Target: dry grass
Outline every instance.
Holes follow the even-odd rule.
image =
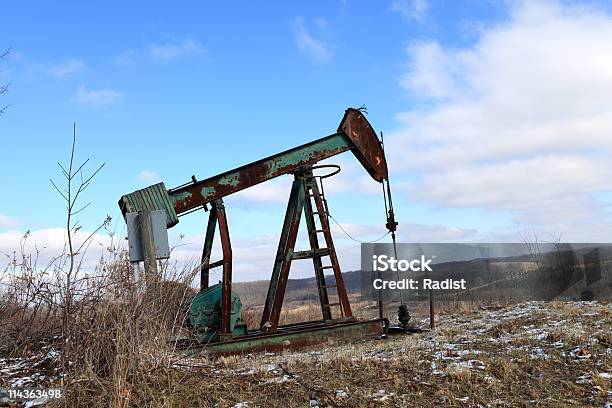
[[[140,392],[148,387],[152,375],[157,375],[158,370],[171,365],[174,360],[171,338],[181,334],[185,315],[184,311],[192,291],[190,286],[194,273],[192,268],[177,268],[167,264],[161,266],[160,275],[146,281],[136,281],[130,264],[123,253],[117,252],[112,260],[100,263],[105,272],[88,281],[88,285],[76,295],[65,325],[60,324],[64,305],[54,296],[42,296],[46,289],[60,284],[52,281],[23,280],[23,264],[9,264],[6,275],[12,278],[0,308],[0,338],[5,339],[0,350],[0,388],[20,385],[65,386],[68,394],[65,403],[69,406],[92,406],[91,392],[104,393],[103,406],[134,406]]]
[[[66,398],[57,405],[73,407],[299,407],[308,405],[337,407],[476,406],[601,406],[612,398],[610,383],[612,347],[612,307],[608,303],[586,302],[538,302],[506,305],[451,301],[437,303],[437,326],[435,331],[394,337],[384,340],[357,340],[339,344],[323,344],[308,350],[281,353],[253,354],[215,359],[207,357],[189,358],[179,355],[172,347],[172,338],[186,334],[183,328],[184,308],[192,292],[189,286],[197,269],[163,265],[162,274],[152,281],[136,281],[131,266],[122,253],[115,252],[111,259],[100,264],[100,271],[75,298],[68,317],[69,331],[59,325],[64,305],[51,296],[51,282],[37,281],[35,263],[14,261],[7,270],[13,284],[0,303],[0,386],[25,385],[66,386]],[[315,301],[294,299],[286,302],[281,323],[320,319],[320,306]],[[427,327],[428,302],[413,302],[408,305],[416,326]],[[351,298],[355,315],[364,318],[377,316],[377,308],[353,294]],[[251,328],[258,326],[262,305],[246,304],[244,316]],[[387,317],[394,318],[397,304],[387,304]]]
[[[128,387],[131,406],[205,406],[232,407],[239,403],[252,407],[293,407],[306,406],[315,400],[319,406],[357,407],[456,406],[601,406],[612,397],[611,381],[605,377],[612,371],[610,346],[600,342],[597,338],[611,332],[610,305],[593,303],[556,303],[532,303],[480,311],[444,319],[436,331],[417,335],[399,336],[384,340],[357,341],[341,345],[318,347],[309,350],[274,354],[251,354],[218,359],[200,358],[186,358],[140,378],[146,385]],[[90,384],[89,392],[79,391],[69,396],[71,405],[89,405],[96,394],[104,389],[101,384]],[[555,331],[562,327],[569,332],[582,330],[590,334],[582,341],[570,334],[559,338]],[[491,336],[491,332],[500,327],[505,327],[498,337]]]
[[[215,395],[218,406],[232,406],[240,402],[250,402],[250,406],[306,406],[312,398],[321,406],[415,406],[424,407],[445,404],[449,406],[601,406],[612,397],[611,381],[605,377],[612,371],[610,346],[600,342],[598,337],[610,332],[612,326],[609,317],[610,305],[591,303],[532,303],[480,311],[445,319],[435,332],[333,346],[277,355],[251,355],[220,361],[206,361],[205,368],[186,369],[190,386],[197,382],[195,373],[203,371],[216,374],[206,379],[208,397]],[[558,338],[548,334],[560,327],[568,328],[568,332],[582,330],[589,334],[584,341],[576,345],[574,336]],[[500,325],[504,328],[496,338],[490,335]],[[196,360],[189,360],[192,367],[200,363]],[[570,317],[577,314],[581,316],[578,321]]]
[[[215,359],[206,356],[189,359],[175,352],[173,339],[186,335],[183,321],[197,265],[181,267],[164,263],[160,274],[138,281],[124,253],[109,247],[109,254],[90,275],[83,274],[69,250],[41,269],[33,256],[15,255],[0,274],[1,282],[9,282],[0,299],[0,387],[21,386],[66,386],[66,397],[55,405],[73,407],[325,407],[528,406],[601,406],[612,399],[610,376],[612,372],[612,307],[606,303],[589,302],[573,303],[554,302],[511,305],[487,304],[454,300],[436,303],[437,325],[434,331],[385,339],[354,340],[338,344],[327,343],[302,351],[242,355]],[[320,307],[308,290],[300,288],[286,298],[281,324],[321,319]],[[255,292],[245,300],[244,317],[251,329],[258,326],[262,307]],[[428,327],[428,302],[408,302],[414,326]],[[355,316],[362,318],[376,317],[377,307],[351,293],[351,302]],[[386,304],[387,317],[394,321],[398,304]],[[74,272],[65,280],[68,264]]]

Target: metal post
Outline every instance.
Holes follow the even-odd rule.
[[[219,226],[223,257],[223,276],[222,287],[221,310],[221,327],[220,336],[224,337],[231,336],[230,322],[231,306],[232,261],[232,252],[228,226],[224,206],[222,199],[219,199],[214,202],[214,207],[216,207]]]
[[[377,301],[379,314],[379,318],[382,319],[384,318],[384,308],[382,294],[382,290],[378,290],[377,293]],[[377,270],[377,278],[381,280],[381,274],[380,270]]]
[[[155,251],[151,211],[147,210],[144,210],[139,212],[140,225],[141,231],[144,265],[145,272],[144,273],[145,282],[147,289],[150,289],[158,279],[158,270]]]
[[[217,214],[217,208],[213,203],[211,210],[210,209],[205,239],[201,258],[200,277],[200,291],[209,287],[209,274],[210,266],[209,268],[210,259],[218,217]]]
[[[302,180],[296,178],[293,183],[278,248],[274,266],[261,323],[261,329],[268,331],[275,331],[277,328],[281,310],[294,248],[298,231],[304,199],[304,189]]]
[[[291,221],[289,234],[287,239],[287,243],[281,270],[279,276],[278,284],[273,306],[271,312],[271,330],[274,331],[277,329],[285,293],[290,268],[300,222],[301,218],[301,214],[303,206],[304,194],[303,183],[301,188],[299,189],[294,216]]]
[[[429,292],[429,302],[430,322],[430,329],[434,330],[435,326],[435,313],[434,306],[433,293],[431,289]]]

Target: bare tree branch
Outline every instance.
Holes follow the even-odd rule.
[[[69,339],[71,335],[70,330],[69,319],[73,312],[73,307],[81,291],[80,285],[84,280],[77,276],[80,269],[86,252],[96,234],[103,228],[107,227],[110,222],[110,217],[106,218],[103,223],[93,230],[75,250],[75,238],[81,227],[78,220],[75,221],[75,216],[87,208],[91,202],[81,206],[77,206],[80,195],[103,167],[104,163],[88,176],[83,177],[83,172],[90,159],[87,159],[75,169],[76,125],[74,122],[70,155],[66,167],[57,162],[61,172],[65,179],[65,188],[63,192],[52,179],[52,185],[66,203],[66,222],[67,252],[67,270],[60,281],[60,290],[62,310],[62,329],[64,333],[64,338]],[[65,360],[62,365],[66,368]],[[81,256],[77,261],[76,256]]]
[[[9,83],[1,85],[0,86],[0,95],[6,93],[8,90],[11,84],[11,82],[9,82]],[[10,48],[0,54],[0,61],[2,61],[6,56],[10,54],[11,50]],[[1,115],[8,109],[9,105],[5,105],[1,107],[0,108],[0,115]]]

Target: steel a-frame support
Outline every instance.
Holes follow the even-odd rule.
[[[285,217],[263,313],[260,328],[264,331],[276,331],[279,321],[292,260],[311,258],[313,262],[320,300],[323,320],[327,321],[333,319],[332,307],[339,306],[342,318],[352,319],[352,313],[342,275],[331,236],[324,196],[319,190],[317,182],[310,167],[305,167],[300,172],[295,173]],[[302,213],[305,212],[310,247],[309,251],[294,251]],[[326,284],[325,269],[332,269],[334,273],[335,284]],[[337,292],[338,302],[330,303],[329,299],[328,288],[336,288]],[[323,233],[326,247],[320,247],[318,233]],[[320,229],[317,229],[314,214],[318,215]],[[324,265],[323,257],[329,257],[330,265]]]
[[[215,267],[223,266],[222,290],[221,305],[221,324],[220,337],[226,337],[231,336],[230,325],[231,301],[232,267],[232,252],[228,226],[223,199],[217,199],[211,203],[211,205],[200,266],[200,291],[209,287],[209,270]],[[218,223],[223,259],[211,264],[210,259],[217,224]]]

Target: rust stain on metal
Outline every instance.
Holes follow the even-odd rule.
[[[384,179],[388,178],[388,171],[386,161],[382,147],[374,130],[361,111],[356,109],[348,108],[337,131],[342,131],[350,137],[357,149],[352,150],[356,157],[368,172],[376,181],[380,182]]]
[[[230,323],[231,303],[232,269],[232,252],[228,226],[224,205],[222,199],[220,199],[215,202],[217,211],[217,218],[219,226],[223,260],[223,279],[221,305],[221,327],[220,336],[226,336],[231,335]]]
[[[389,325],[387,318],[363,321],[345,321],[336,323],[310,322],[279,327],[277,332],[269,333],[259,332],[225,341],[203,345],[192,345],[178,346],[186,354],[194,354],[204,351],[218,356],[239,354],[248,352],[269,351],[279,352],[288,349],[297,349],[326,342],[330,339],[335,339],[339,340],[381,336]]]
[[[281,175],[293,172],[304,166],[314,164],[322,160],[346,151],[351,150],[367,171],[375,180],[380,182],[387,177],[387,167],[382,147],[374,130],[362,113],[357,109],[347,109],[338,129],[337,133],[235,169],[221,174],[171,191],[170,196],[177,214],[185,212],[214,200],[271,179]]]

